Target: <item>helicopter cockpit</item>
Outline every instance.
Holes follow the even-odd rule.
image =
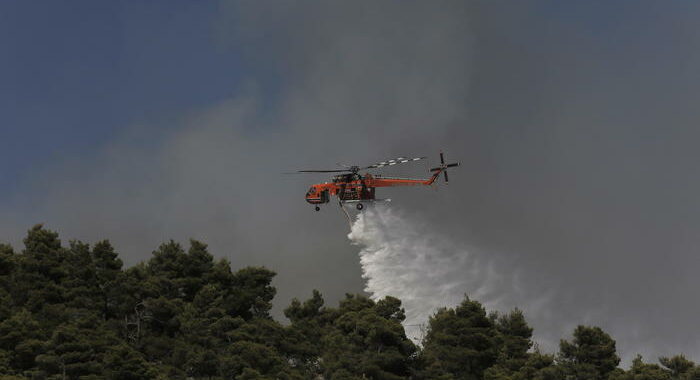
[[[320,197],[317,195],[318,191],[314,186],[313,186],[307,191],[306,196],[306,198],[315,198]]]
[[[322,203],[326,203],[329,201],[329,197],[328,190],[322,190],[313,185],[307,192],[305,196],[307,202],[314,204]]]
[[[356,173],[351,173],[347,174],[340,174],[333,177],[333,181],[334,183],[343,182],[348,182],[361,179],[360,175]]]

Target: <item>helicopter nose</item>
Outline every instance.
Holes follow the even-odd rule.
[[[318,198],[315,193],[309,192],[307,192],[305,196],[306,201],[311,204],[318,203]]]

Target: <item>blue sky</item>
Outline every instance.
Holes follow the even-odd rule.
[[[213,2],[171,1],[125,2],[98,2],[92,1],[48,2],[5,1],[0,3],[0,44],[3,48],[0,65],[0,181],[3,185],[0,194],[6,193],[24,176],[28,175],[37,167],[66,155],[87,155],[117,136],[120,130],[136,123],[148,124],[157,134],[159,128],[170,128],[168,116],[178,110],[209,104],[235,93],[241,84],[241,61],[236,50],[216,45],[215,31],[218,4]]]

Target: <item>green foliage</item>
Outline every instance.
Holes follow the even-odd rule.
[[[687,359],[682,355],[678,355],[671,357],[663,357],[659,358],[659,362],[669,371],[672,378],[675,379],[694,379],[700,380],[700,367],[696,367],[695,363]]]
[[[105,378],[112,380],[133,380],[155,378],[156,372],[149,363],[147,363],[139,352],[123,342],[121,342],[108,348],[104,356],[104,372]]]
[[[321,355],[321,340],[324,334],[324,330],[328,327],[330,323],[329,316],[330,312],[322,309],[324,301],[321,295],[317,290],[313,290],[312,298],[306,301],[302,304],[298,299],[293,299],[290,306],[284,310],[284,314],[292,323],[287,329],[287,335],[285,341],[285,351],[295,367],[300,369],[304,373],[310,375],[320,373],[320,368],[318,359]]]
[[[527,351],[531,348],[533,344],[531,340],[533,329],[527,323],[521,310],[516,309],[509,313],[501,316],[496,320],[496,325],[500,338],[501,351],[500,356],[502,362],[525,360],[527,357]]]
[[[364,296],[347,294],[345,299],[341,301],[338,308],[323,307],[323,299],[318,291],[314,291],[312,297],[303,303],[295,299],[284,312],[292,323],[287,329],[284,350],[293,364],[307,378],[312,378],[321,374],[326,378],[358,379],[362,378],[393,379],[407,378],[411,374],[417,348],[405,335],[401,322],[404,318],[404,312],[398,299],[389,296],[376,302]]]
[[[610,336],[598,327],[590,327],[579,325],[575,330],[573,336],[575,337],[571,343],[563,339],[560,344],[560,350],[559,361],[565,370],[566,374],[581,379],[601,380],[606,378],[617,366],[620,360],[616,352],[616,343]]]
[[[10,245],[0,243],[0,276],[6,276],[12,273],[15,265],[14,252]]]
[[[560,366],[556,366],[554,355],[543,354],[536,350],[535,352],[528,354],[528,358],[524,364],[513,376],[513,380],[555,380],[564,379],[564,371]]]
[[[483,378],[484,371],[495,364],[499,354],[499,333],[492,319],[488,317],[484,308],[480,303],[465,297],[461,304],[453,309],[443,308],[430,318],[428,332],[424,341],[424,349],[423,353],[427,368],[424,376],[430,378],[449,376],[460,379],[474,380]]]
[[[610,375],[610,380],[672,380],[671,372],[662,368],[662,367],[656,364],[652,364],[644,363],[641,356],[639,354],[633,361],[632,365],[629,371],[625,372],[618,370]]]
[[[276,293],[276,289],[270,285],[275,273],[265,268],[259,267],[248,267],[240,270],[234,274],[232,283],[234,291],[229,295],[228,300],[233,308],[228,310],[239,315],[247,320],[254,317],[259,318],[265,318],[269,317],[269,311],[272,307],[271,301]]]
[[[105,329],[95,317],[87,317],[68,324],[62,324],[54,331],[51,337],[44,345],[43,354],[36,356],[37,367],[48,375],[63,375],[73,378],[86,377],[91,375],[98,376],[104,373],[103,360],[104,354],[107,348],[115,344],[116,340],[110,331]]]
[[[498,345],[500,349],[496,364],[487,369],[484,373],[484,379],[488,380],[505,379],[524,379],[541,378],[547,375],[547,371],[552,368],[553,356],[542,355],[538,352],[528,353],[533,344],[531,338],[533,329],[528,325],[522,312],[516,308],[511,312],[503,315],[493,314],[491,317],[498,332]]]
[[[92,259],[92,266],[94,269],[94,283],[101,313],[102,318],[105,320],[119,316],[119,307],[124,298],[122,285],[123,281],[122,262],[109,242],[105,240],[97,243],[94,247],[91,253]]]
[[[126,269],[109,241],[101,241],[92,246],[76,240],[63,247],[57,233],[38,225],[28,230],[24,248],[19,254],[6,244],[0,244],[0,379],[106,379],[123,380],[152,379],[374,379],[561,380],[567,379],[648,380],[700,380],[700,367],[681,355],[660,359],[661,365],[644,363],[639,356],[628,371],[617,368],[619,361],[613,339],[599,328],[578,326],[571,342],[562,341],[557,356],[532,350],[532,331],[520,309],[502,315],[488,314],[481,304],[466,297],[458,307],[439,309],[430,319],[422,350],[406,337],[402,324],[406,316],[399,299],[389,296],[376,301],[361,295],[348,295],[335,307],[326,306],[321,293],[315,290],[307,301],[295,300],[283,311],[290,323],[285,326],[269,316],[276,290],[271,284],[276,273],[264,267],[247,267],[233,272],[228,260],[214,260],[206,245],[193,239],[187,249],[172,240],[158,246],[150,259]]]
[[[357,295],[346,295],[338,310],[329,309],[324,311],[329,314],[329,323],[321,340],[322,352],[321,357],[323,372],[326,377],[333,378],[336,372],[372,378],[393,379],[405,378],[411,371],[411,359],[416,350],[415,345],[406,337],[401,322],[404,313],[399,300],[390,296],[376,303],[370,299]]]
[[[16,370],[25,370],[33,367],[35,357],[41,350],[41,340],[42,336],[39,323],[30,312],[25,309],[20,309],[9,318],[0,323],[0,348],[9,353],[10,361]]]

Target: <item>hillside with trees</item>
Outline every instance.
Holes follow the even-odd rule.
[[[402,323],[405,317],[400,300],[389,296],[376,302],[362,295],[348,295],[335,306],[328,306],[317,290],[306,301],[294,300],[284,311],[287,321],[277,321],[269,315],[276,289],[271,285],[275,272],[261,267],[248,267],[233,271],[228,260],[215,260],[203,243],[192,240],[187,248],[173,241],[160,245],[149,260],[126,269],[108,240],[91,245],[74,240],[63,246],[57,234],[38,225],[29,230],[21,252],[0,244],[0,379],[426,379],[551,380],[562,379],[597,380],[700,380],[700,367],[682,355],[660,358],[658,363],[646,362],[639,356],[627,371],[618,367],[620,360],[613,337],[596,326],[577,326],[571,340],[562,340],[558,354],[546,354],[533,347],[532,332],[522,312],[517,309],[505,314],[488,313],[478,301],[465,298],[457,307],[440,309],[430,318],[421,347],[406,337]]]

